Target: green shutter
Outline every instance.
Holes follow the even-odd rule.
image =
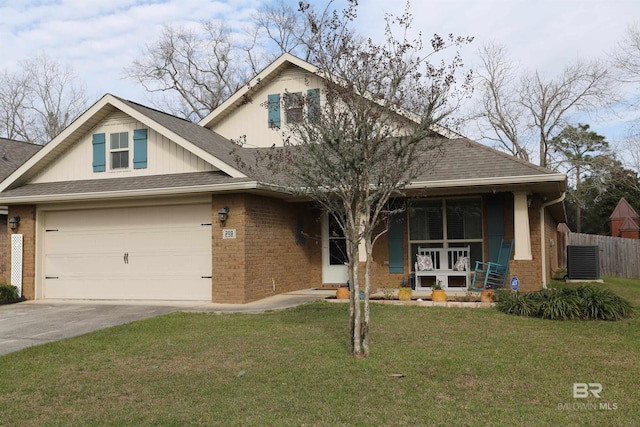
[[[390,217],[389,224],[388,238],[389,244],[389,273],[404,273],[404,214],[400,213],[401,214],[396,214]]]
[[[268,128],[281,127],[280,110],[280,94],[272,94],[268,96]]]
[[[317,88],[315,89],[309,89],[307,92],[307,110],[308,120],[312,122],[319,118],[320,108],[320,92]]]
[[[106,169],[106,153],[105,136],[104,132],[99,134],[94,134],[92,139],[93,151],[93,172],[104,172]]]
[[[134,146],[133,165],[134,169],[142,169],[147,168],[147,129],[135,129],[133,136],[134,142]]]

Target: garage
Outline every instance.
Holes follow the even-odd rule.
[[[160,300],[212,300],[212,277],[211,204],[187,204],[177,205],[50,211],[44,213],[43,254],[43,297],[59,299]]]

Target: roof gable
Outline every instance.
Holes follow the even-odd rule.
[[[248,103],[252,102],[254,93],[263,89],[276,79],[282,73],[288,69],[296,68],[302,73],[313,76],[312,78],[320,80],[322,78],[318,72],[318,68],[310,63],[288,53],[284,53],[245,85],[198,123],[201,126],[214,129],[236,110]],[[440,135],[449,138],[457,138],[463,136],[438,124],[437,124],[432,126],[432,130]],[[402,117],[411,121],[419,122],[419,118],[413,113],[407,110],[398,110],[397,113]]]
[[[624,221],[619,228],[620,231],[636,231],[640,229],[639,225],[631,218],[627,216]]]
[[[628,218],[636,219],[640,218],[638,214],[633,208],[626,200],[623,196],[619,201],[616,207],[612,213],[609,218],[612,220],[622,220]]]
[[[13,172],[0,185],[0,191],[26,184],[58,159],[63,153],[88,134],[107,117],[115,112],[119,111],[133,118],[148,128],[167,138],[188,152],[192,153],[217,169],[235,178],[246,178],[245,174],[236,167],[232,166],[235,162],[232,153],[234,144],[217,134],[196,124],[144,106],[107,94],[98,101],[48,144]]]

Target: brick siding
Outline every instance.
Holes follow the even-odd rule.
[[[35,299],[35,256],[36,250],[35,246],[36,214],[36,209],[34,205],[17,205],[9,207],[8,217],[20,216],[21,220],[17,231],[13,233],[7,222],[6,229],[5,250],[7,254],[7,261],[6,270],[4,274],[5,283],[10,283],[11,273],[11,234],[19,233],[23,235],[22,294],[28,299]]]
[[[212,201],[213,224],[212,231],[213,257],[213,278],[212,301],[224,303],[244,303],[264,298],[272,295],[321,285],[321,252],[319,212],[308,208],[308,204],[300,203],[288,203],[276,199],[251,195],[214,195]],[[224,206],[230,207],[229,217],[224,227],[219,224],[216,212]],[[300,216],[302,220],[303,230],[307,236],[317,236],[317,238],[306,237],[304,244],[298,240],[298,225]],[[236,239],[222,239],[222,228],[236,229]]]

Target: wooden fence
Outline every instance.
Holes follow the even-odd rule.
[[[612,276],[628,278],[640,278],[640,239],[633,239],[596,235],[568,232],[566,235],[564,245],[575,245],[598,246],[600,254],[600,272],[601,276]],[[566,266],[566,249],[560,252],[559,261],[559,265]]]

